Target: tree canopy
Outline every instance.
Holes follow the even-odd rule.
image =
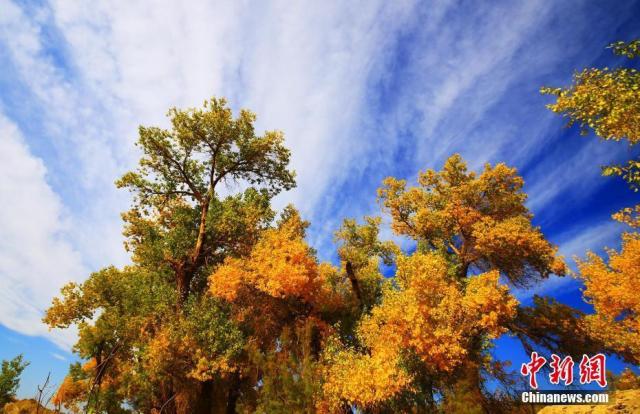
[[[449,157],[441,168],[420,172],[415,183],[392,177],[385,179],[378,191],[378,199],[395,235],[415,245],[415,249],[402,249],[396,242],[380,239],[383,215],[345,220],[335,234],[337,263],[322,262],[305,237],[309,225],[293,205],[276,212],[270,204],[273,197],[295,185],[282,132],[255,133],[255,115],[244,109],[235,116],[223,99],[212,98],[199,109],[170,109],[171,128],[140,127],[138,144],[143,154],[138,169],[125,174],[116,184],[133,192],[132,208],[123,214],[125,243],[132,263],[121,268],[108,267],[91,274],[85,282],[65,285],[43,318],[52,329],[78,325],[79,337],[74,349],[84,362],[72,365],[53,402],[72,412],[222,413],[359,412],[515,412],[520,406],[509,396],[518,384],[507,364],[492,355],[493,340],[507,334],[519,339],[525,348],[574,355],[605,349],[637,362],[637,304],[629,294],[635,279],[637,237],[627,236],[622,253],[612,252],[608,263],[593,255],[579,265],[597,313],[589,316],[549,298],[536,297],[531,307],[519,304],[513,289],[525,289],[552,275],[562,276],[568,273],[565,261],[537,226],[525,204],[524,181],[515,168],[499,163],[472,172],[459,154]],[[613,291],[604,288],[619,278],[626,280]],[[594,327],[610,324],[610,330],[598,335]],[[383,276],[382,265],[393,272]]]
[[[15,399],[17,390],[20,382],[20,377],[23,371],[29,364],[23,361],[23,355],[19,355],[10,360],[3,360],[0,369],[0,408],[4,407],[4,406]]]

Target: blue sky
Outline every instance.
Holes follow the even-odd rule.
[[[478,1],[254,2],[136,2],[0,1],[0,291],[0,359],[22,352],[33,363],[25,372],[21,395],[30,396],[49,370],[59,383],[73,357],[69,351],[75,335],[71,332],[50,332],[39,322],[43,311],[65,281],[82,281],[90,272],[110,264],[123,265],[129,260],[122,247],[120,212],[127,208],[130,196],[112,186],[115,178],[134,166],[139,155],[134,146],[137,125],[166,125],[165,112],[171,106],[198,106],[211,95],[226,96],[234,108],[247,107],[258,113],[258,128],[284,130],[298,176],[298,188],[277,198],[277,207],[293,201],[312,222],[310,241],[324,260],[336,260],[331,235],[343,218],[380,213],[374,192],[385,175],[414,179],[420,169],[439,167],[451,153],[460,152],[474,169],[486,162],[503,161],[518,168],[524,177],[535,221],[567,257],[605,246],[616,247],[621,228],[609,219],[611,212],[639,201],[619,180],[601,177],[599,166],[629,157],[633,151],[621,144],[600,142],[563,127],[564,121],[544,108],[549,99],[537,93],[540,86],[567,85],[574,69],[623,63],[604,48],[610,42],[640,37],[640,1]],[[526,304],[533,292],[553,295],[566,303],[582,307],[578,283],[569,278],[553,278],[531,291],[517,293]],[[520,364],[526,358],[510,340],[503,340],[495,352]]]

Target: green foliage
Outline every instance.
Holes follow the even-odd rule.
[[[300,349],[295,342],[301,339],[289,330],[285,330],[279,341],[279,347],[258,357],[257,365],[261,367],[261,377],[258,383],[259,395],[254,407],[245,407],[246,412],[253,412],[262,414],[311,413],[316,413],[314,402],[315,398],[319,393],[321,384],[317,361],[313,358],[309,349],[304,347]]]
[[[154,127],[140,127],[138,145],[143,153],[138,169],[127,173],[115,183],[118,187],[127,188],[135,195],[133,208],[124,214],[127,247],[133,254],[134,262],[163,268],[174,273],[177,290],[178,308],[183,305],[192,291],[192,283],[212,261],[210,256],[217,254],[221,243],[226,241],[228,246],[241,239],[237,234],[228,234],[233,228],[224,228],[221,233],[211,233],[219,228],[211,228],[211,211],[218,202],[218,186],[224,184],[228,186],[239,182],[256,187],[245,194],[247,207],[254,207],[254,211],[244,217],[246,224],[256,226],[269,217],[270,210],[265,202],[283,190],[289,190],[295,186],[294,173],[287,169],[291,153],[284,145],[284,135],[277,131],[267,131],[260,137],[254,130],[255,114],[243,109],[235,119],[224,99],[211,98],[201,109],[192,108],[185,110],[173,108],[168,113],[171,123],[170,130]],[[228,218],[234,220],[234,205],[243,202],[233,197],[226,202],[231,214]],[[234,237],[231,242],[225,237]]]
[[[141,206],[156,205],[181,196],[202,203],[215,189],[218,183],[244,180],[251,184],[265,186],[272,195],[295,186],[294,174],[287,169],[291,152],[283,146],[284,138],[279,131],[268,131],[262,136],[256,135],[254,128],[255,115],[248,110],[241,110],[238,117],[234,118],[224,99],[213,98],[205,102],[202,109],[193,108],[186,110],[172,108],[168,114],[171,121],[171,130],[154,127],[140,127],[138,145],[144,154],[137,171],[127,173],[117,182],[117,186],[128,188],[135,193]]]
[[[55,298],[52,305],[46,312],[44,322],[58,328],[65,328],[73,324],[78,324],[80,328],[80,340],[75,347],[83,358],[91,358],[101,354],[107,354],[116,347],[134,343],[138,340],[140,332],[155,322],[162,320],[165,315],[173,311],[174,294],[162,274],[147,271],[134,267],[127,267],[122,270],[110,267],[94,273],[82,284],[71,283],[62,288],[62,299]]]
[[[381,242],[378,237],[381,219],[376,217],[365,217],[364,224],[360,225],[353,219],[345,219],[341,227],[335,234],[334,239],[338,246],[338,253],[344,268],[345,276],[350,282],[354,293],[363,310],[368,310],[379,301],[382,293],[382,287],[384,279],[379,269],[380,263],[391,265],[399,251],[398,247],[391,241]]]
[[[350,262],[356,268],[361,268],[367,266],[372,258],[380,258],[385,264],[390,265],[399,251],[393,242],[383,242],[379,241],[379,228],[382,220],[378,217],[365,217],[363,225],[358,225],[356,221],[352,219],[345,219],[342,226],[336,233],[334,239],[339,244],[338,253],[341,259],[345,262]]]
[[[198,407],[200,385],[214,381],[224,384],[230,376],[237,377],[247,344],[245,334],[231,317],[228,305],[205,294],[208,276],[227,258],[247,256],[263,232],[272,226],[275,214],[270,205],[272,196],[295,186],[294,173],[288,169],[290,154],[279,131],[268,131],[259,136],[254,130],[255,114],[243,109],[235,117],[224,99],[212,98],[202,108],[174,109],[169,110],[170,128],[140,127],[138,145],[143,153],[138,169],[125,174],[116,184],[133,192],[134,202],[131,209],[123,214],[125,246],[132,256],[133,264],[122,269],[109,267],[94,273],[84,283],[68,283],[47,311],[43,321],[53,328],[66,328],[74,324],[79,327],[79,339],[74,349],[88,362],[72,369],[58,395],[60,403],[76,408],[85,400],[93,411],[118,410],[122,402],[139,411],[190,409]],[[221,197],[218,189],[222,184],[228,189],[236,183],[250,186],[242,192]]]
[[[0,408],[4,407],[4,405],[14,400],[18,389],[21,375],[23,371],[29,364],[28,362],[23,362],[23,355],[19,355],[10,360],[3,360],[0,372]]]
[[[190,338],[189,344],[191,345],[189,352],[193,357],[193,368],[191,375],[197,379],[204,380],[215,378],[221,369],[226,370],[220,364],[229,364],[240,357],[246,344],[244,334],[232,320],[228,306],[212,297],[204,295],[198,299],[192,299],[187,305],[185,317],[177,320],[178,324],[170,330],[179,338]]]

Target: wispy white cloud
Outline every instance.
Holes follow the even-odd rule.
[[[577,271],[575,260],[584,259],[588,251],[592,251],[598,254],[602,254],[605,248],[618,248],[620,244],[620,234],[629,228],[620,223],[612,220],[605,220],[598,222],[577,225],[557,237],[558,241],[559,253],[564,256],[567,263],[573,274],[561,277],[553,275],[529,289],[519,289],[515,291],[516,297],[521,300],[525,300],[537,295],[557,295],[580,288],[582,283],[574,278]]]
[[[61,361],[67,361],[67,358],[64,356],[58,353],[53,352],[49,354],[56,359],[57,359]]]
[[[21,104],[28,107],[31,117],[36,118],[36,114],[43,119],[38,136],[24,137],[34,142],[46,141],[51,149],[40,156],[47,165],[51,185],[69,208],[67,240],[80,251],[83,263],[93,270],[102,264],[105,259],[120,264],[126,261],[119,228],[113,224],[119,221],[119,213],[126,205],[127,195],[112,191],[114,179],[123,171],[124,160],[131,159],[135,152],[123,146],[118,123],[113,121],[114,112],[107,110],[99,96],[91,92],[91,87],[82,81],[82,76],[72,76],[63,70],[47,42],[46,30],[51,18],[49,10],[43,7],[29,14],[16,5],[5,0],[0,0],[0,44],[4,46],[8,59],[7,66],[12,65],[19,77],[13,80],[17,84],[22,84],[31,101]],[[3,102],[5,106],[19,106],[14,102]],[[33,120],[27,119],[27,125]]]
[[[51,302],[51,293],[57,291],[67,281],[81,279],[86,273],[79,254],[64,238],[68,233],[68,220],[60,200],[46,183],[46,169],[41,160],[31,155],[17,128],[0,114],[0,197],[3,201],[0,217],[0,323],[14,330],[31,335],[43,335],[48,333],[41,321],[44,308]],[[62,346],[70,347],[74,333],[55,332],[49,337]]]
[[[524,4],[500,3],[469,9],[459,8],[456,2],[435,2],[431,8],[420,9],[414,20],[413,36],[410,40],[411,48],[401,53],[402,67],[392,60],[384,62],[385,73],[375,80],[384,87],[393,89],[388,92],[391,103],[384,101],[368,111],[369,121],[358,123],[359,133],[367,138],[365,155],[368,161],[348,167],[351,179],[342,190],[348,191],[348,198],[337,192],[323,194],[324,204],[334,206],[322,219],[316,243],[325,246],[331,245],[329,235],[344,215],[379,214],[379,207],[375,202],[375,189],[385,175],[396,175],[414,181],[418,171],[428,168],[440,168],[445,159],[454,152],[459,152],[468,160],[470,168],[478,169],[486,162],[504,161],[511,165],[524,166],[551,140],[559,126],[546,111],[537,89],[541,86],[539,76],[578,52],[574,47],[566,48],[552,40],[564,35],[566,28],[558,27],[552,33],[545,32],[549,20],[559,7],[548,2],[535,1]],[[563,172],[566,177],[563,188],[578,192],[571,182],[580,180],[580,170],[564,167]],[[551,186],[547,184],[541,189],[550,196],[562,190],[558,185]],[[563,167],[555,160],[548,160],[552,172]],[[547,207],[548,198],[535,205],[535,212]],[[538,174],[532,182],[547,178]],[[589,187],[581,194],[587,194],[594,188]],[[582,163],[593,162],[593,156]]]
[[[127,116],[119,118],[123,130],[134,136],[135,123],[165,124],[164,114],[169,106],[195,106],[213,94],[228,96],[235,106],[248,107],[258,113],[260,128],[283,130],[293,154],[292,166],[298,173],[298,188],[282,197],[280,203],[293,202],[310,214],[328,185],[350,173],[350,167],[366,163],[367,142],[352,129],[364,107],[367,82],[379,65],[380,59],[392,44],[395,34],[411,16],[412,4],[408,2],[374,2],[338,5],[334,3],[294,4],[287,2],[258,3],[226,2],[219,3],[197,2],[182,5],[174,2],[164,2],[151,9],[142,4],[120,2],[83,9],[69,2],[59,1],[51,6],[58,27],[69,42],[70,52],[89,82],[118,107],[126,108]]]
[[[527,191],[530,195],[527,204],[532,211],[537,212],[546,209],[551,211],[560,212],[577,205],[589,197],[594,192],[613,179],[602,177],[600,166],[621,160],[627,148],[615,142],[606,142],[589,137],[589,139],[585,138],[577,152],[568,154],[560,152],[549,151],[549,156],[542,160],[533,168],[528,177],[530,183],[527,187]]]
[[[604,220],[604,221],[577,226],[574,228],[559,236],[559,252],[568,259],[579,258],[584,258],[587,251],[592,251],[598,253],[602,253],[605,248],[618,248],[620,244],[620,234],[624,231],[628,231],[629,227],[623,224],[613,220]]]

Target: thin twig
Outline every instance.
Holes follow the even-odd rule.
[[[159,414],[163,414],[162,413],[165,407],[170,402],[175,398],[176,394],[175,392],[161,407],[159,413]]]
[[[50,379],[50,372],[49,372],[44,383],[42,387],[39,386],[41,385],[37,385],[37,391],[36,400],[37,404],[36,409],[36,414],[39,414],[44,392],[48,387],[48,386]]]

